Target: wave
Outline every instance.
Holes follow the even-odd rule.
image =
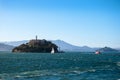
[[[10,80],[19,79],[23,79],[23,80],[27,78],[32,78],[39,77],[52,76],[58,76],[71,75],[79,75],[85,73],[89,71],[94,72],[95,70],[94,69],[88,70],[85,71],[85,70],[80,71],[82,70],[70,70],[72,69],[68,70],[64,70],[60,69],[61,70],[41,70],[29,71],[18,73],[6,73],[0,74],[0,80],[4,79],[3,80],[5,79],[6,80],[12,79]]]
[[[17,73],[8,73],[0,74],[0,80],[27,80],[25,79],[30,80],[38,79],[43,80],[49,80],[51,77],[51,80],[71,80],[86,79],[91,79],[96,78],[93,80],[98,80],[100,79],[99,75],[100,76],[102,77],[102,75],[104,75],[103,78],[104,76],[105,78],[105,74],[108,73],[114,72],[110,69],[107,70],[103,69],[89,69],[83,70],[76,68],[72,68],[74,69],[62,69],[46,70],[42,70],[28,71]],[[107,77],[109,78],[107,74],[106,77],[107,79]],[[67,79],[62,79],[64,78],[69,78]],[[116,80],[120,78],[118,76],[118,78]],[[110,77],[112,75],[111,73]],[[96,77],[91,77],[94,76]]]
[[[116,65],[119,66],[120,66],[120,62],[117,62]]]

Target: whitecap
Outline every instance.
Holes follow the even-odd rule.
[[[16,74],[15,78],[19,78],[23,76],[17,75]]]
[[[81,74],[83,72],[79,71],[78,71],[74,70],[76,71],[72,71],[77,74]]]
[[[116,66],[120,66],[120,62],[115,63],[118,65]]]
[[[94,69],[92,69],[87,71],[91,72],[96,72],[96,70]]]

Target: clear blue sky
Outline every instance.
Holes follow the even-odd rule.
[[[92,47],[100,47],[109,46],[115,48],[120,48],[120,0],[0,0],[0,41],[9,41],[28,40],[34,38],[36,34],[41,39],[46,39],[53,40],[60,39],[68,42],[75,45],[82,46],[86,45]]]

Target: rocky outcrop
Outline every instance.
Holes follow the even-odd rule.
[[[51,42],[44,39],[42,40],[32,39],[34,40],[30,40],[28,43],[24,44],[19,45],[21,46],[16,47],[11,51],[14,52],[32,52],[45,53],[50,53],[53,47],[54,49],[55,50],[53,51],[58,52],[58,48],[57,50],[58,47],[54,44]]]

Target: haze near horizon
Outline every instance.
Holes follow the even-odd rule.
[[[118,0],[0,0],[0,42],[3,41],[13,41],[26,40],[33,39],[37,34],[39,39],[43,39],[54,40],[59,39],[70,43],[78,46],[82,46],[86,45],[92,47],[102,47],[107,46],[115,48],[120,48],[120,36],[119,38],[120,30],[120,1]]]

